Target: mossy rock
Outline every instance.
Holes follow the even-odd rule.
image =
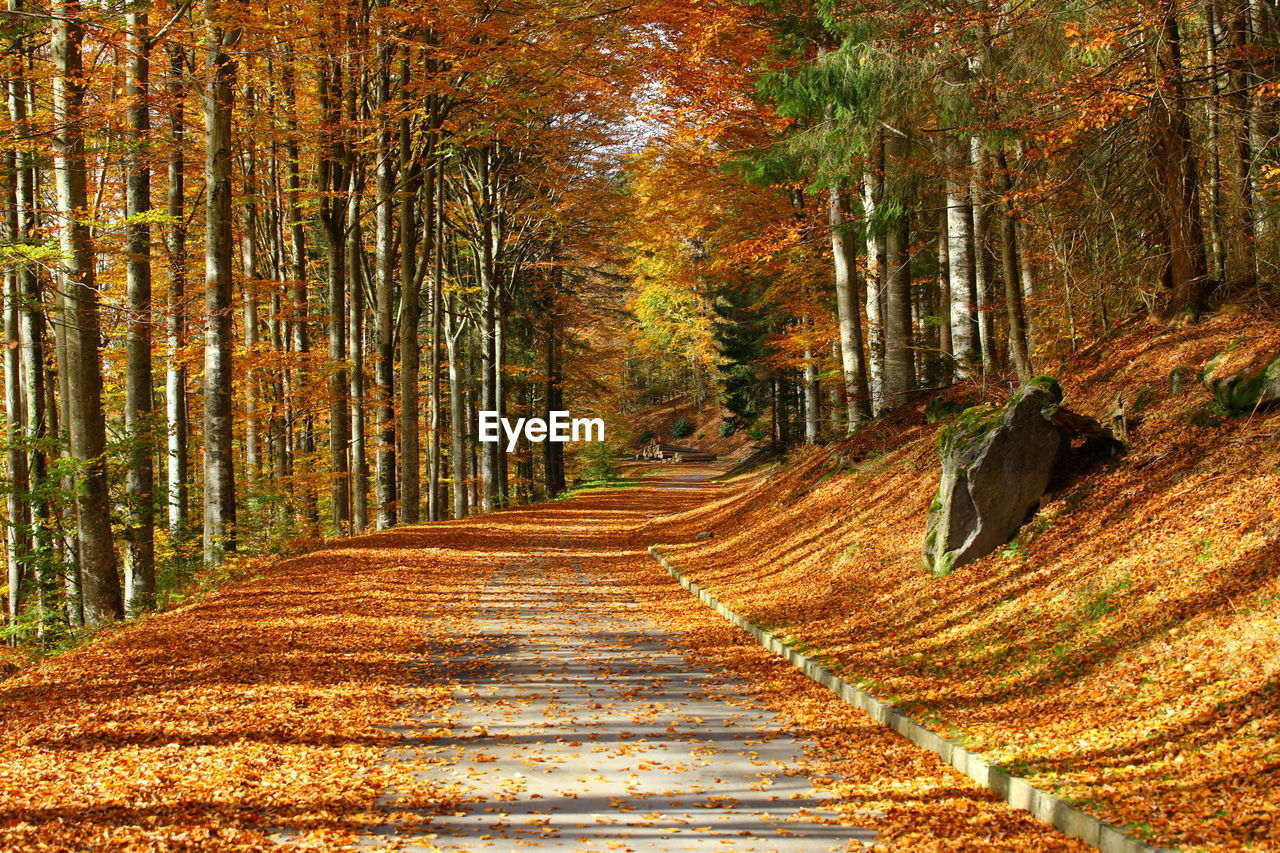
[[[1221,407],[1229,412],[1242,413],[1273,406],[1280,402],[1280,353],[1258,353],[1243,361],[1233,357],[1230,348],[1211,359],[1200,374],[1201,381]]]
[[[926,423],[933,424],[949,419],[963,412],[966,408],[966,403],[940,398],[934,398],[927,403],[924,411]]]
[[[931,571],[940,576],[994,551],[1012,538],[1037,509],[1067,439],[1048,418],[1062,401],[1062,392],[1055,380],[1039,383],[1027,383],[1004,408],[987,405],[970,407],[940,432],[939,448],[943,471],[937,495],[930,507],[923,549],[924,560]]]

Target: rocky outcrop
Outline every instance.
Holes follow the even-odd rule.
[[[1038,378],[1020,390],[1003,409],[987,406],[970,408],[942,432],[940,451],[943,469],[939,490],[929,512],[923,554],[928,567],[939,576],[992,552],[1007,542],[1038,508],[1060,456],[1069,443],[1064,430],[1053,422],[1063,396],[1060,387],[1052,380]]]
[[[1211,359],[1199,377],[1218,403],[1228,412],[1248,412],[1280,403],[1280,353],[1262,351],[1241,357],[1229,350]]]

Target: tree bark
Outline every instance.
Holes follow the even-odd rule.
[[[19,329],[21,382],[25,413],[26,471],[30,491],[29,506],[31,552],[36,564],[42,639],[58,630],[58,618],[54,603],[57,597],[58,578],[51,538],[53,522],[47,493],[48,483],[47,442],[49,431],[46,396],[44,335],[45,323],[41,277],[35,264],[21,264],[16,270],[20,300],[18,323]],[[23,63],[31,50],[21,38],[12,47],[19,58],[9,82],[8,103],[16,144],[14,167],[13,240],[23,245],[34,245],[37,239],[36,193],[37,171],[28,113],[28,101],[33,83],[26,78]],[[22,11],[21,0],[9,0],[10,11]]]
[[[346,254],[348,197],[355,191],[344,136],[333,129],[341,128],[344,93],[341,60],[328,56],[321,64],[319,79],[319,107],[333,133],[323,141],[318,168],[318,180],[322,194],[320,201],[320,219],[326,247],[328,295],[328,351],[331,368],[328,380],[329,399],[332,524],[336,533],[350,532],[350,472],[348,462],[350,435],[349,379],[347,370],[346,323],[347,258]]]
[[[978,347],[982,369],[985,374],[993,374],[1000,367],[996,334],[993,289],[993,273],[989,261],[988,249],[990,232],[990,207],[987,196],[987,156],[978,137],[971,137],[969,141],[970,161],[970,187],[973,224],[974,259],[974,288],[976,296],[978,336]]]
[[[463,389],[461,336],[463,332],[463,325],[458,316],[457,296],[450,295],[444,318],[444,331],[448,362],[451,427],[451,450],[450,454],[452,482],[453,518],[458,519],[467,517],[468,503],[466,491],[467,467],[467,451],[465,437],[466,399]]]
[[[7,264],[3,278],[5,348],[4,353],[4,390],[7,444],[5,462],[7,484],[6,555],[8,574],[8,613],[10,626],[16,627],[23,605],[26,568],[31,560],[29,536],[28,487],[23,432],[24,417],[22,402],[20,328],[20,290],[19,273],[16,267]],[[11,148],[3,152],[3,170],[5,213],[5,241],[14,241],[18,233],[16,179],[16,154]]]
[[[150,139],[149,71],[151,47],[146,12],[130,11],[126,15],[128,62],[126,66],[126,96],[128,100],[128,121],[126,167],[126,236],[128,251],[126,270],[129,325],[127,332],[127,365],[125,381],[125,425],[129,446],[129,468],[126,482],[129,505],[125,531],[125,605],[131,615],[155,606],[155,587],[153,427],[151,231],[146,219],[151,209],[151,168],[148,155]]]
[[[885,242],[886,276],[884,321],[885,341],[884,393],[888,403],[895,404],[915,385],[914,361],[912,345],[911,282],[909,251],[909,199],[905,162],[909,147],[909,141],[899,133],[892,133],[886,141],[886,187],[892,189],[892,197],[897,203],[895,217],[885,225]]]
[[[54,165],[67,317],[67,391],[69,398],[71,452],[79,468],[80,485],[76,498],[85,624],[92,626],[123,618],[123,599],[116,568],[109,509],[109,497],[105,455],[106,431],[102,400],[103,381],[99,353],[100,332],[94,251],[86,217],[87,196],[83,109],[85,86],[81,50],[84,28],[78,0],[53,0],[52,52],[56,71],[53,87]]]
[[[217,565],[236,549],[236,511],[232,387],[233,314],[232,153],[231,119],[234,106],[237,66],[229,51],[239,40],[239,30],[224,27],[217,17],[223,8],[213,0],[206,0],[207,78],[205,100],[206,150],[206,253],[204,389],[204,517],[203,544],[205,564]]]
[[[805,440],[806,444],[813,445],[817,443],[819,430],[820,402],[820,391],[817,366],[812,343],[807,341],[804,352],[804,398]],[[803,317],[802,322],[807,334],[811,334],[812,326],[808,317]]]
[[[441,467],[441,381],[440,346],[444,313],[442,302],[443,292],[443,251],[444,195],[445,179],[442,162],[438,161],[433,167],[436,194],[435,215],[435,236],[433,241],[434,267],[432,278],[431,317],[431,411],[430,434],[430,490],[428,498],[428,516],[431,521],[441,520],[442,514],[440,495]]]
[[[374,335],[376,343],[374,374],[375,398],[375,487],[376,527],[381,531],[396,524],[396,486],[394,386],[395,332],[393,325],[396,269],[395,220],[396,163],[388,120],[382,113],[390,104],[389,58],[384,50],[380,62],[376,96],[378,128],[376,132],[375,271]]]
[[[860,305],[856,276],[856,261],[854,243],[846,232],[848,220],[847,202],[843,193],[837,186],[828,189],[828,210],[834,270],[836,306],[839,326],[841,362],[847,411],[846,428],[851,435],[858,425],[871,417],[871,404],[866,375],[866,358],[864,354]]]
[[[167,428],[166,485],[169,531],[175,539],[185,536],[188,525],[188,484],[189,478],[187,380],[182,351],[185,345],[187,327],[186,282],[188,269],[185,216],[185,69],[186,49],[171,43],[167,48],[169,56],[168,95],[170,104],[168,112],[169,142],[166,191],[166,212],[168,220],[166,239],[169,280],[166,320],[166,424]]]
[[[1034,376],[1027,334],[1027,326],[1021,286],[1021,276],[1018,257],[1016,217],[1009,200],[1013,191],[1013,181],[1004,148],[998,150],[998,165],[1002,178],[1004,201],[1000,213],[1001,237],[1001,253],[1011,353],[1015,369],[1021,382],[1027,382]]]
[[[865,293],[868,353],[868,387],[870,412],[873,416],[880,415],[884,405],[884,349],[883,296],[885,281],[885,267],[881,260],[883,248],[877,230],[872,224],[883,194],[884,139],[882,133],[878,133],[873,148],[873,158],[862,180],[863,213],[867,260],[867,269]]]
[[[1208,291],[1207,268],[1199,203],[1198,177],[1184,90],[1177,0],[1162,0],[1162,19],[1154,38],[1154,73],[1158,92],[1152,103],[1154,136],[1152,161],[1163,206],[1168,251],[1166,316],[1194,321],[1205,310]]]

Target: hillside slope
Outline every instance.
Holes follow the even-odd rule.
[[[739,483],[723,500],[694,512],[715,539],[665,549],[675,562],[737,611],[831,656],[840,670],[947,734],[959,734],[1012,770],[1159,844],[1196,849],[1280,849],[1280,475],[1280,411],[1222,419],[1199,383],[1171,394],[1168,375],[1175,366],[1199,368],[1214,354],[1238,343],[1280,351],[1280,324],[1221,315],[1184,330],[1144,322],[1049,372],[1061,376],[1069,408],[1097,415],[1120,393],[1130,402],[1132,449],[1126,457],[1059,483],[1040,513],[1007,548],[941,579],[924,572],[920,555],[925,519],[939,476],[935,426],[924,425],[922,398],[847,441],[800,453],[787,466]],[[961,386],[946,393],[955,400],[976,401],[984,392]],[[1007,395],[1008,388],[986,390],[988,399]]]
[[[669,401],[639,411],[632,416],[634,434],[638,437],[647,430],[651,430],[661,440],[712,452],[723,458],[740,458],[749,454],[755,444],[746,431],[738,431],[728,436],[721,436],[719,430],[730,412],[713,401],[698,405],[691,395],[680,395]],[[681,417],[687,418],[694,431],[688,436],[676,439],[672,434],[672,424]]]

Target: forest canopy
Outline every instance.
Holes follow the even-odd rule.
[[[958,382],[1026,382],[1139,312],[1182,325],[1224,305],[1260,306],[1275,298],[1280,9],[1270,0],[991,3],[680,0],[509,2],[107,2],[9,0],[0,25],[5,103],[0,127],[5,331],[4,469],[7,636],[52,647],[78,630],[156,607],[190,574],[240,554],[286,552],[322,538],[483,512],[559,494],[593,462],[554,443],[476,441],[478,411],[520,419],[568,409],[608,421],[612,455],[629,451],[635,410],[683,394],[727,407],[724,428],[776,445],[839,439],[921,391]]]

